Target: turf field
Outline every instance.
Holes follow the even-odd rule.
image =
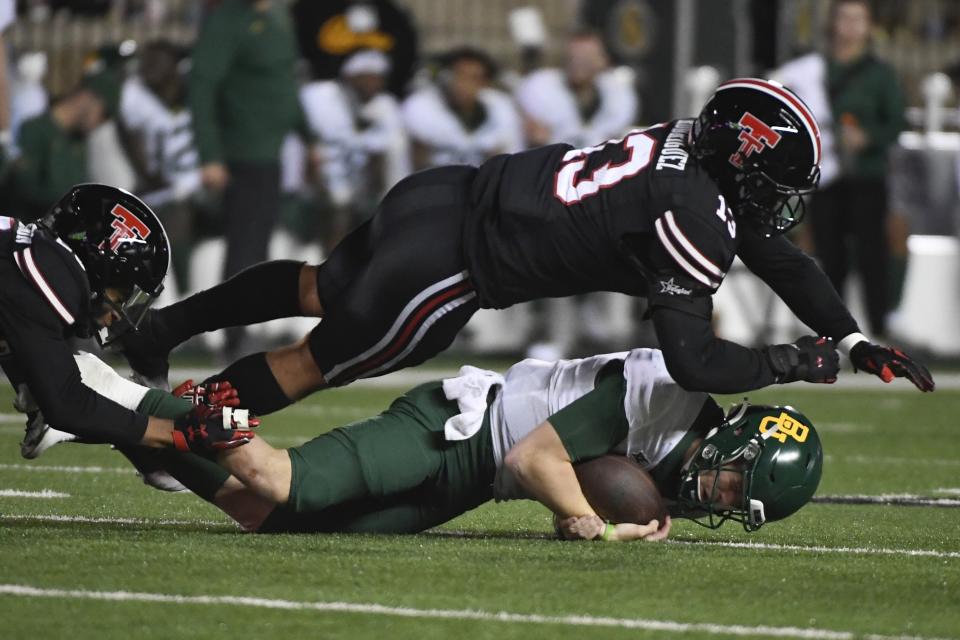
[[[5,384],[0,393],[0,638],[310,638],[696,638],[722,636],[812,638],[893,637],[960,637],[960,390],[943,390],[923,396],[904,384],[878,384],[868,390],[818,389],[796,385],[753,395],[754,399],[794,404],[819,427],[827,455],[820,497],[897,495],[909,502],[930,502],[923,506],[812,504],[791,519],[748,535],[732,523],[715,532],[679,521],[669,544],[570,543],[551,540],[548,511],[533,503],[490,504],[431,532],[415,536],[256,536],[239,533],[218,511],[188,494],[163,494],[142,485],[119,454],[103,446],[61,445],[31,464],[20,459],[17,444],[23,431]],[[356,387],[318,395],[265,421],[263,436],[285,447],[382,409],[400,389]]]

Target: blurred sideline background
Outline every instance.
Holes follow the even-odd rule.
[[[822,125],[836,137],[837,183],[853,185],[853,203],[879,188],[886,192],[836,249],[852,265],[842,293],[867,332],[946,363],[960,363],[960,84],[960,4],[953,0],[840,2],[867,7],[869,58],[892,68],[896,84],[882,97],[857,93],[867,73],[854,63],[818,88],[816,69],[831,68],[838,8],[828,0],[545,0],[518,3],[501,0],[223,0],[217,3],[185,0],[1,0],[10,114],[3,128],[2,213],[28,218],[39,214],[78,177],[128,188],[157,209],[170,233],[176,263],[162,305],[223,280],[229,253],[257,256],[249,241],[224,235],[238,213],[226,211],[244,159],[211,157],[202,140],[243,130],[212,113],[194,116],[202,90],[217,105],[223,86],[200,87],[190,72],[224,63],[252,79],[244,90],[257,92],[257,64],[278,63],[246,50],[215,61],[217,48],[199,44],[220,17],[258,11],[264,16],[242,25],[244,39],[277,29],[295,43],[293,74],[302,120],[292,124],[275,153],[280,186],[273,212],[244,212],[243,216],[264,216],[257,233],[270,257],[319,261],[344,234],[374,212],[377,199],[396,181],[416,169],[457,162],[477,164],[493,155],[557,141],[588,147],[638,126],[694,115],[716,85],[729,77],[757,75],[810,84],[804,89],[825,97]],[[610,293],[478,313],[455,348],[472,353],[560,357],[655,344],[640,301]],[[788,342],[807,331],[760,281],[739,266],[714,298],[718,334],[745,344]],[[881,125],[893,131],[890,146],[878,151],[883,176],[871,183],[856,182],[847,129],[870,127],[847,112],[830,113],[844,94],[848,103],[900,105]],[[313,326],[312,319],[273,322],[240,335],[210,334],[188,345],[221,358],[297,338]],[[871,263],[859,238],[871,225],[882,229],[884,248]],[[807,222],[793,239],[815,255],[824,252]],[[209,164],[226,165],[227,180],[210,179]],[[104,117],[85,117],[99,99]],[[876,274],[883,274],[882,294],[876,294]],[[75,99],[89,92],[92,104]]]

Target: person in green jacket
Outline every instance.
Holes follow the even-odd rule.
[[[269,0],[225,0],[206,17],[195,45],[189,84],[189,97],[195,139],[200,158],[202,182],[210,191],[222,193],[222,205],[228,246],[223,278],[230,277],[247,266],[266,260],[269,239],[277,218],[280,200],[280,149],[286,135],[294,129],[305,133],[306,127],[299,101],[296,74],[297,54],[295,38],[285,4]],[[242,338],[242,328],[228,335],[228,349],[235,349]]]
[[[54,102],[47,111],[23,123],[18,136],[19,155],[13,161],[6,181],[8,196],[17,205],[15,209],[24,220],[33,220],[44,214],[70,187],[90,180],[87,161],[87,136],[115,111],[119,93],[119,81],[113,71],[102,71],[84,77],[77,87]]]
[[[832,112],[840,164],[840,178],[816,194],[812,206],[812,226],[817,254],[828,277],[842,296],[847,273],[854,262],[863,281],[869,325],[874,335],[883,336],[886,332],[885,316],[889,310],[888,271],[890,267],[890,252],[886,229],[888,203],[886,177],[888,151],[904,128],[904,99],[894,69],[869,51],[872,20],[870,4],[865,0],[835,0],[832,8],[830,28],[830,51],[827,57],[826,78],[828,96]]]

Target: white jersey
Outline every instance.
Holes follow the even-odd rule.
[[[480,165],[489,157],[502,153],[514,153],[523,149],[523,137],[519,116],[509,96],[498,90],[484,88],[479,94],[479,100],[486,112],[486,120],[475,129],[469,131],[448,105],[440,89],[434,86],[429,86],[410,95],[402,105],[404,122],[411,138],[430,150],[429,166],[440,166],[454,164]]]
[[[126,79],[122,88],[119,111],[126,128],[140,135],[143,139],[148,171],[161,177],[171,186],[164,194],[149,199],[151,204],[158,205],[172,199],[181,200],[197,192],[200,188],[199,157],[194,143],[190,111],[186,108],[174,110],[167,106],[136,77]]]
[[[15,22],[17,13],[15,0],[0,0],[0,32],[4,31],[8,28]]]
[[[685,437],[709,397],[706,393],[685,391],[669,376],[661,351],[652,349],[635,349],[629,352],[600,355],[589,358],[551,362],[529,359],[513,365],[502,378],[492,372],[465,367],[458,378],[443,381],[447,399],[457,400],[464,414],[473,416],[471,428],[457,423],[459,416],[447,421],[459,434],[447,429],[447,439],[461,439],[479,431],[482,415],[475,406],[477,398],[484,398],[490,386],[499,382],[502,386],[489,407],[492,444],[497,470],[493,493],[499,501],[525,497],[514,479],[503,466],[503,459],[512,447],[551,416],[594,389],[597,375],[609,362],[623,359],[626,385],[624,409],[628,424],[628,436],[611,451],[631,457],[649,471],[658,465]]]
[[[364,180],[367,167],[375,155],[383,157],[382,189],[387,190],[412,171],[408,139],[397,100],[388,93],[380,93],[361,105],[340,81],[317,81],[305,85],[300,92],[301,103],[309,126],[319,140],[325,186],[334,202],[341,205],[351,202],[367,188]]]
[[[524,115],[549,128],[552,142],[564,142],[578,148],[596,144],[601,141],[620,137],[635,124],[638,106],[633,72],[625,67],[618,67],[600,74],[595,81],[599,97],[599,108],[586,120],[579,111],[574,94],[568,85],[562,71],[558,69],[542,69],[531,73],[520,82],[514,94]]]

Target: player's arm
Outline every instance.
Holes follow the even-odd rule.
[[[164,436],[162,446],[170,444],[182,451],[207,452],[233,448],[249,441],[253,436],[240,421],[246,421],[245,412],[234,418],[232,410],[239,406],[238,392],[227,381],[196,385],[190,379],[170,393],[157,389],[151,389],[122,377],[108,365],[92,354],[81,353],[74,356],[83,384],[123,407],[148,416],[167,432],[173,429],[172,439]],[[239,424],[231,430],[223,426],[225,422],[220,415],[208,420],[206,416],[225,412]],[[203,423],[204,438],[190,442],[191,428],[196,428],[198,421]],[[256,420],[249,420],[248,425],[256,426]]]
[[[871,343],[862,333],[827,276],[813,260],[785,237],[762,238],[746,228],[738,254],[747,267],[767,283],[802,322],[814,329],[819,335],[833,337],[842,352],[848,354],[856,369],[875,374],[885,382],[890,382],[896,377],[908,378],[920,391],[932,391],[935,387],[932,376],[925,367],[900,350]]]
[[[156,424],[148,431],[148,417],[135,413],[104,397],[82,384],[81,376],[68,343],[63,336],[63,326],[52,310],[44,306],[41,301],[27,297],[19,301],[21,309],[5,298],[0,306],[0,326],[14,356],[21,383],[28,386],[37,404],[49,423],[91,441],[121,444],[146,444],[156,447],[162,439],[161,430]],[[172,424],[166,431],[172,431]]]
[[[684,210],[668,212],[657,222],[655,239],[645,249],[650,310],[668,371],[675,381],[686,390],[714,393],[739,393],[774,384],[803,380],[814,382],[832,382],[836,377],[838,362],[833,343],[812,337],[803,338],[794,344],[768,346],[761,349],[749,348],[715,336],[712,325],[712,295],[725,277],[725,269],[732,259],[733,238],[738,228],[706,223],[703,217]],[[722,237],[725,232],[731,234],[729,239]]]
[[[559,411],[516,444],[506,455],[504,465],[526,492],[553,511],[567,535],[590,539],[603,536],[605,540],[634,540],[657,534],[658,523],[607,525],[595,512],[584,495],[573,467],[574,463],[606,454],[627,436],[628,428],[624,407],[625,384],[621,367],[602,373],[595,389]]]
[[[197,419],[192,414],[174,421],[146,415],[120,403],[121,397],[110,398],[84,383],[82,374],[69,345],[63,337],[61,324],[51,311],[43,307],[32,308],[33,315],[27,317],[10,306],[5,305],[0,312],[0,325],[15,358],[19,381],[27,385],[46,422],[91,442],[107,442],[122,445],[139,445],[151,447],[173,447],[177,442],[176,433],[192,425]],[[128,391],[124,391],[131,402],[140,402]]]
[[[504,464],[520,485],[528,494],[543,504],[561,518],[592,516],[596,515],[584,496],[573,468],[573,463],[556,430],[548,419],[520,441],[505,455]]]

